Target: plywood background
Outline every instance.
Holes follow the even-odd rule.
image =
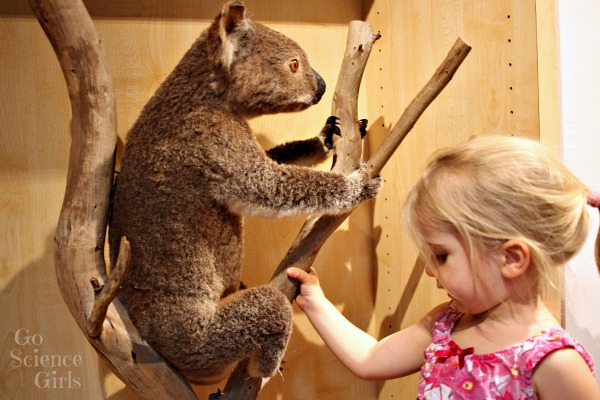
[[[553,139],[558,122],[552,97],[556,82],[553,34],[554,9],[551,1],[515,0],[404,0],[256,1],[245,1],[253,17],[297,40],[308,52],[312,65],[328,82],[328,90],[320,104],[300,114],[265,117],[251,122],[263,146],[316,134],[330,112],[331,97],[343,55],[348,21],[365,18],[383,38],[375,44],[361,90],[360,114],[370,120],[370,133],[365,145],[366,156],[378,146],[413,97],[432,74],[459,35],[474,48],[446,90],[427,111],[382,174],[386,184],[379,199],[361,206],[324,246],[315,262],[326,293],[351,321],[376,336],[384,336],[412,322],[444,298],[429,279],[421,279],[423,267],[402,228],[398,212],[404,196],[433,150],[475,134],[499,133]],[[55,281],[51,243],[63,196],[69,148],[69,104],[60,68],[44,35],[24,1],[0,2],[0,309],[0,399],[135,399],[135,395],[108,371],[79,332],[61,298]],[[116,88],[119,134],[122,141],[143,105],[219,8],[222,1],[166,0],[87,0],[87,4],[101,37]],[[378,383],[361,381],[348,374],[323,345],[302,313],[296,312],[294,333],[281,376],[274,377],[261,394],[261,399],[406,399],[416,397],[416,377]],[[303,219],[269,221],[248,219],[244,281],[251,285],[266,282],[298,231]],[[24,362],[26,356],[58,355],[64,360],[82,359],[79,365],[48,367]],[[205,400],[215,387],[197,388],[198,397]],[[540,136],[540,114],[544,115],[544,130]]]

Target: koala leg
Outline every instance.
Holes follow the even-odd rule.
[[[273,376],[279,369],[292,329],[292,318],[293,314],[291,305],[287,298],[277,289],[269,286],[264,285],[237,292],[223,299],[217,308],[216,312],[204,332],[205,342],[198,351],[198,355],[201,360],[194,371],[186,371],[185,375],[192,381],[202,381],[210,371],[220,373],[233,363],[245,358],[250,358],[249,371],[250,376],[257,377],[266,377]]]

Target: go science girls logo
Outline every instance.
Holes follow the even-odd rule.
[[[77,389],[81,388],[81,381],[80,377],[75,375],[72,370],[81,367],[83,363],[81,355],[71,355],[49,354],[43,353],[40,349],[44,339],[39,333],[32,333],[27,329],[21,328],[15,332],[14,339],[16,347],[11,350],[10,355],[11,359],[10,366],[14,368],[28,368],[36,371],[33,381],[34,385],[41,389]]]

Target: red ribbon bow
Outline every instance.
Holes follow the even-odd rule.
[[[454,356],[458,356],[459,360],[459,367],[462,368],[465,363],[464,359],[466,355],[474,354],[474,348],[470,347],[465,349],[460,348],[456,343],[451,340],[448,343],[449,349],[438,350],[433,353],[438,358],[448,358]]]

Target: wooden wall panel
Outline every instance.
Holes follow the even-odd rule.
[[[374,47],[363,84],[358,111],[371,121],[366,151],[376,148],[402,111],[439,64],[459,34],[474,48],[452,83],[433,104],[383,172],[386,187],[379,199],[359,207],[322,248],[315,264],[327,295],[351,321],[377,336],[386,335],[410,323],[444,297],[429,279],[421,279],[423,268],[401,226],[398,212],[404,195],[434,149],[476,133],[498,132],[538,137],[539,131],[537,101],[535,1],[387,0],[269,1],[247,0],[247,6],[253,16],[298,41],[308,52],[313,67],[325,78],[329,88],[320,104],[302,113],[258,118],[251,123],[264,147],[288,140],[315,135],[330,112],[331,98],[344,51],[348,21],[365,17],[383,36]],[[23,0],[0,3],[0,224],[0,391],[2,399],[135,399],[135,395],[107,370],[79,331],[61,299],[54,275],[52,240],[62,200],[68,157],[70,108],[61,71],[46,38]],[[219,9],[222,1],[164,0],[133,0],[115,1],[85,0],[105,48],[116,91],[119,135],[122,141],[142,106]],[[260,394],[262,399],[414,399],[415,379],[411,378],[381,383],[360,381],[345,370],[322,343],[302,313],[296,310],[294,331],[281,376],[274,377]],[[303,218],[275,221],[247,219],[244,281],[250,285],[266,282],[298,232]],[[49,367],[23,365],[23,355],[47,354],[81,358],[81,365]],[[216,386],[196,389],[199,397],[205,399]]]

